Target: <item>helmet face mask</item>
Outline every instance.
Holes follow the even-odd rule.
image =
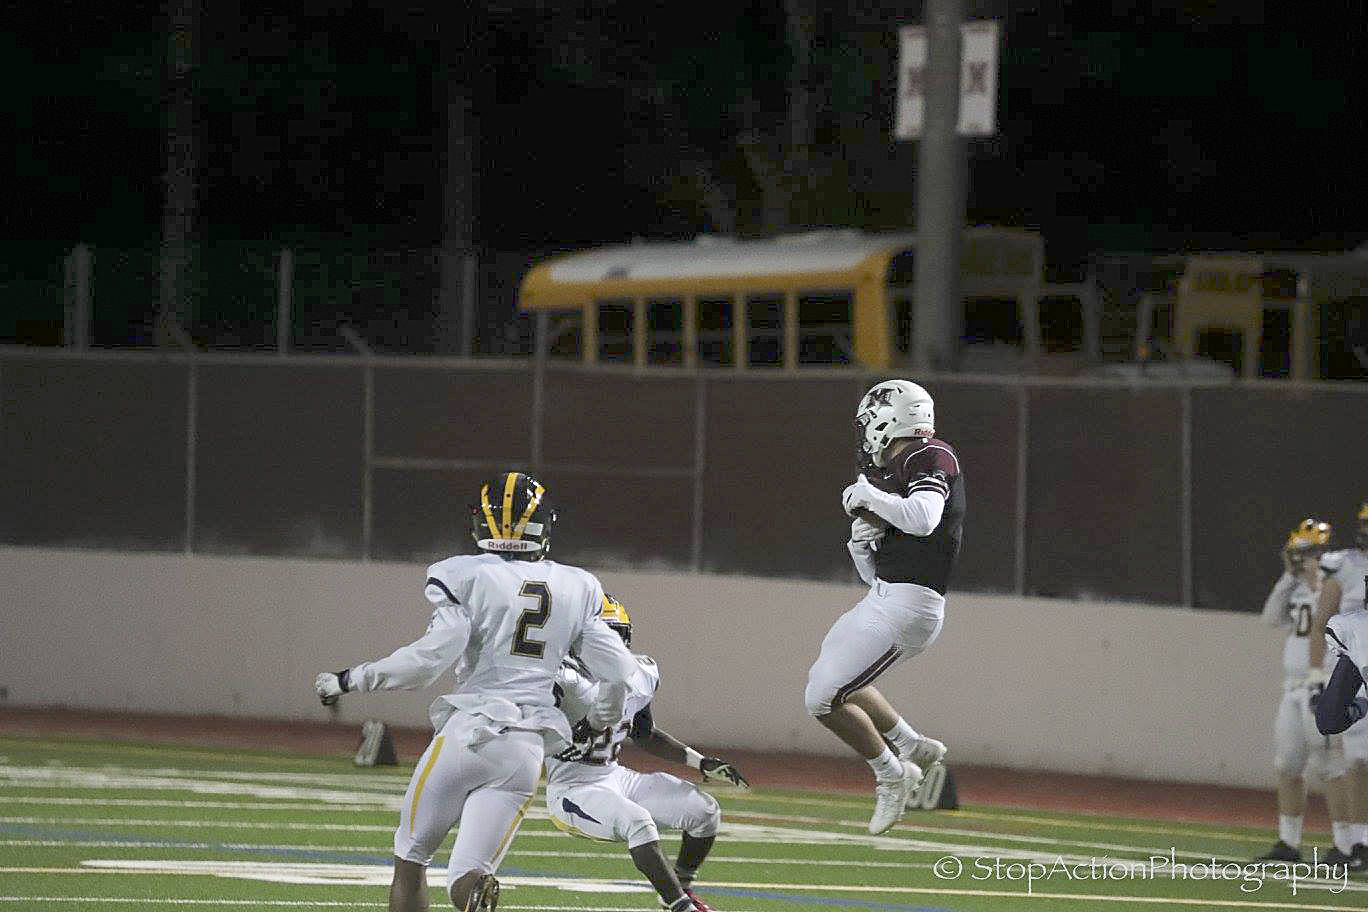
[[[855,414],[855,424],[859,439],[859,463],[883,468],[885,451],[894,440],[909,437],[931,437],[935,435],[934,403],[929,393],[919,385],[907,380],[888,380],[875,385],[862,398]]]
[[[483,484],[477,501],[470,506],[472,537],[480,551],[498,554],[506,558],[535,561],[546,557],[550,547],[550,531],[557,518],[556,510],[547,502],[545,487],[535,479],[522,473],[506,472]]]

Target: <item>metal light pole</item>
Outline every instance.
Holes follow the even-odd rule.
[[[965,217],[964,179],[966,151],[964,141],[957,135],[960,89],[962,0],[927,0],[925,9],[928,41],[925,94],[925,121],[918,150],[916,213],[918,240],[915,265],[912,366],[918,373],[954,366],[961,332],[960,249]]]

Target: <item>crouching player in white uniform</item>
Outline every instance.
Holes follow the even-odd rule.
[[[1325,553],[1320,560],[1324,579],[1312,623],[1310,659],[1312,663],[1309,681],[1318,691],[1325,685],[1328,676],[1321,668],[1322,658],[1330,641],[1328,624],[1333,618],[1355,616],[1368,608],[1368,506],[1367,500],[1358,507],[1355,547]],[[1346,864],[1351,872],[1357,873],[1368,870],[1368,722],[1344,726],[1343,742],[1348,771],[1344,777],[1351,799],[1349,833],[1337,832],[1335,850],[1327,854],[1327,861]],[[1347,841],[1351,848],[1343,848]]]
[[[810,670],[804,701],[809,712],[867,761],[876,776],[875,806],[868,830],[876,835],[889,829],[902,815],[923,778],[923,771],[941,762],[947,749],[940,741],[920,735],[905,722],[873,684],[881,674],[925,650],[938,636],[943,625],[946,587],[959,552],[965,508],[964,485],[958,458],[950,446],[935,437],[933,400],[923,387],[904,379],[879,382],[864,395],[856,411],[861,474],[843,493],[842,506],[853,520],[848,548],[860,576],[870,587],[866,597],[835,621],[821,644],[820,654]]]
[[[1266,600],[1261,619],[1286,630],[1283,654],[1283,693],[1275,720],[1275,767],[1278,777],[1278,843],[1258,861],[1299,861],[1309,775],[1324,782],[1329,813],[1342,842],[1350,817],[1348,785],[1344,778],[1347,769],[1341,737],[1323,735],[1317,730],[1310,699],[1320,691],[1307,686],[1310,658],[1309,634],[1321,581],[1319,562],[1333,532],[1327,523],[1308,518],[1291,531],[1282,553],[1284,570]]]
[[[588,714],[592,723],[611,724],[621,718],[626,681],[639,667],[618,637],[600,618],[604,595],[599,581],[587,571],[545,560],[554,515],[541,484],[521,473],[506,473],[483,486],[472,516],[473,535],[483,555],[453,557],[429,566],[424,592],[434,609],[423,637],[384,658],[316,676],[315,689],[326,705],[345,692],[423,688],[455,665],[456,685],[429,708],[435,736],[417,764],[406,793],[394,839],[395,871],[389,897],[389,912],[427,910],[426,872],[435,851],[453,826],[459,826],[448,864],[448,890],[454,907],[462,912],[495,910],[500,886],[494,876],[532,799],[546,751],[561,751],[572,737],[552,694],[557,669],[572,649],[605,682]]]
[[[602,685],[575,659],[568,660],[557,675],[556,697],[572,727],[576,742],[568,749],[547,759],[547,806],[552,821],[559,829],[595,840],[626,842],[632,861],[658,892],[663,906],[673,912],[711,912],[690,888],[698,869],[712,848],[722,818],[717,800],[691,783],[664,772],[644,774],[619,765],[617,759],[627,736],[651,754],[698,769],[707,778],[724,780],[743,788],[748,784],[734,766],[718,758],[705,758],[654,725],[650,707],[660,680],[655,661],[638,653],[636,673],[630,678],[622,716],[603,730],[597,730],[587,714],[601,702],[597,692]],[[601,617],[630,647],[631,621],[625,607],[606,597]],[[672,871],[660,848],[658,826],[683,830],[678,859]]]

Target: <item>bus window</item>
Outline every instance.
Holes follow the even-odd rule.
[[[781,366],[783,362],[783,332],[784,300],[781,294],[749,296],[747,300],[747,315],[749,322],[749,365],[754,366]]]
[[[844,293],[801,294],[798,301],[798,364],[850,364],[852,360],[852,295]]]
[[[1050,296],[1039,299],[1039,313],[1042,350],[1047,353],[1060,353],[1077,352],[1083,350],[1084,334],[1083,301],[1075,297]]]
[[[1017,301],[1012,299],[974,298],[966,300],[964,311],[963,340],[964,344],[1008,344],[1020,346],[1025,338],[1020,321]]]
[[[631,363],[633,358],[633,314],[634,308],[631,301],[617,302],[599,301],[598,306],[598,326],[599,360],[603,363]]]
[[[1290,376],[1292,315],[1290,309],[1285,307],[1266,307],[1262,309],[1259,370],[1262,377],[1284,379]]]
[[[648,319],[648,342],[647,361],[651,364],[680,365],[684,362],[682,322],[683,314],[682,301],[675,300],[646,300]]]
[[[1241,373],[1243,362],[1243,335],[1241,331],[1213,328],[1201,330],[1197,333],[1196,356],[1206,358],[1229,365],[1238,377]]]
[[[1368,297],[1357,296],[1327,301],[1321,316],[1320,347],[1321,378],[1333,380],[1368,379]]]
[[[910,353],[914,312],[910,296],[902,295],[893,298],[890,315],[892,322],[892,338],[894,350],[898,358],[905,359]]]
[[[700,297],[697,303],[698,323],[698,361],[701,366],[726,366],[734,363],[733,348],[733,303],[729,297]]]

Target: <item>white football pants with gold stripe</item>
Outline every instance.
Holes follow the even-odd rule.
[[[453,825],[458,829],[448,864],[448,884],[469,871],[494,873],[506,854],[535,791],[544,756],[544,742],[540,732],[513,729],[470,748],[468,730],[458,723],[458,712],[430,744],[416,766],[404,798],[399,825],[394,838],[394,855],[426,866]]]
[[[665,772],[643,773],[617,765],[607,776],[591,782],[561,784],[549,782],[547,788],[547,808],[553,824],[563,831],[594,840],[627,842],[629,850],[659,839],[658,827],[677,829],[698,837],[716,836],[720,825],[720,807],[716,799],[693,784]]]

